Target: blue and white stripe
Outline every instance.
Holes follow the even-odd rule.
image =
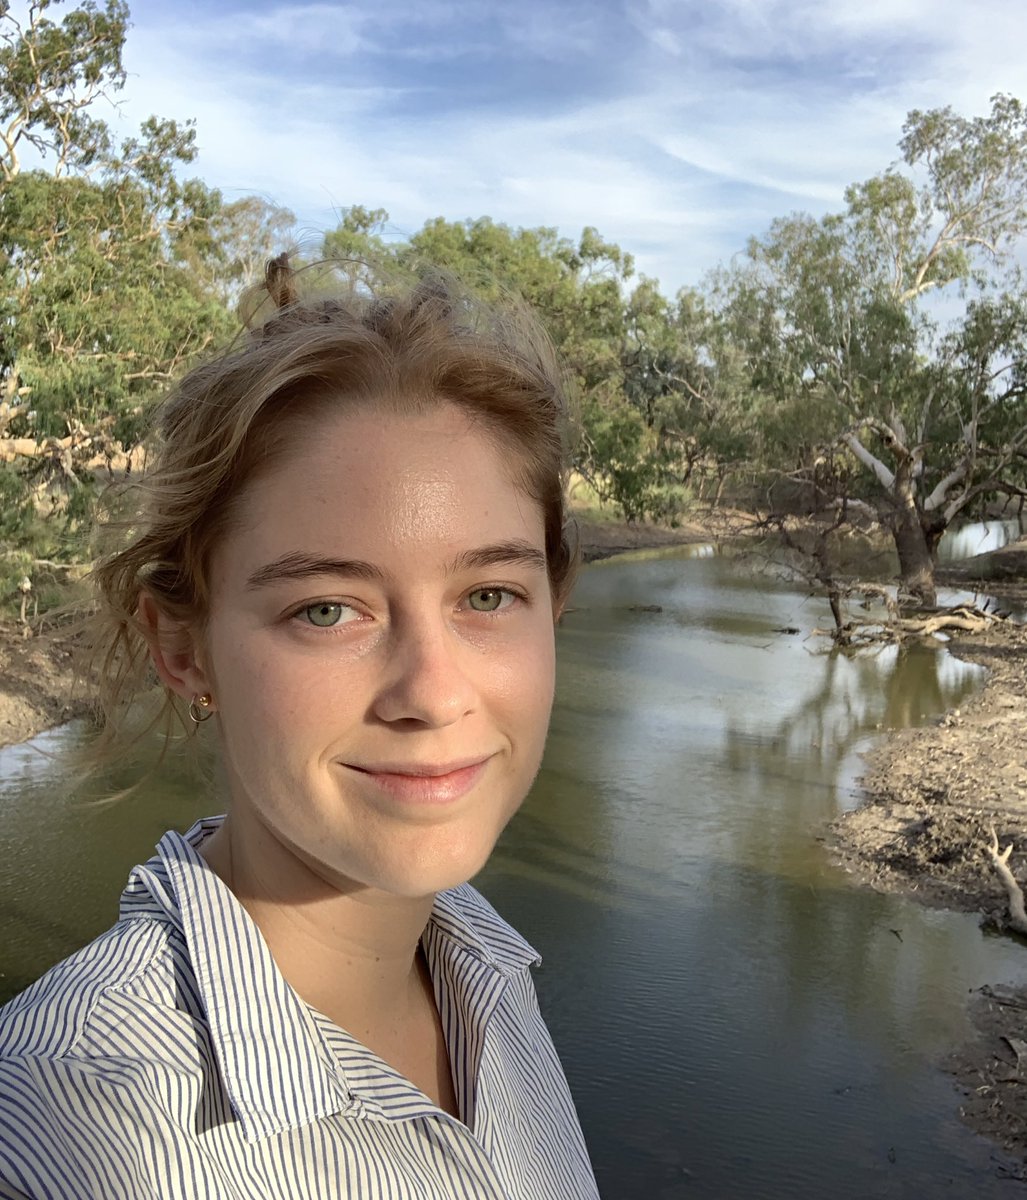
[[[595,1200],[598,1194],[567,1083],[539,1011],[529,968],[539,957],[470,885],[438,895],[423,941],[452,1065],[462,1122],[440,1110],[410,1082],[297,996],[281,975],[254,922],[196,851],[220,821],[215,818],[162,838],[155,857],[130,875],[117,926],[53,969],[0,1011],[0,1200],[472,1200]]]

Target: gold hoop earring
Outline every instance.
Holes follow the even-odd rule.
[[[211,708],[212,698],[208,693],[194,695],[188,706],[188,716],[197,725],[210,719],[215,714]]]

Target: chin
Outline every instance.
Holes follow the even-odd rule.
[[[389,872],[391,879],[381,881],[385,891],[408,898],[422,898],[465,884],[483,869],[491,855],[495,843],[493,839],[486,845],[453,847],[444,852],[426,853],[402,864],[397,864],[394,871]]]

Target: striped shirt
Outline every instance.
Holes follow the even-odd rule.
[[[598,1194],[566,1080],[540,1014],[529,969],[539,957],[469,884],[438,895],[422,940],[448,1048],[462,1122],[448,1115],[381,1059],[299,998],[281,975],[255,923],[196,851],[219,817],[164,836],[153,859],[131,872],[116,925],[0,1009],[0,1196],[6,1200],[342,1200],[595,1200]]]

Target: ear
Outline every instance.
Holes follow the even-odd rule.
[[[203,664],[202,656],[194,633],[187,625],[168,616],[160,607],[153,595],[144,589],[140,594],[137,615],[157,674],[166,687],[183,699],[190,700],[197,695],[213,695],[213,680]]]

